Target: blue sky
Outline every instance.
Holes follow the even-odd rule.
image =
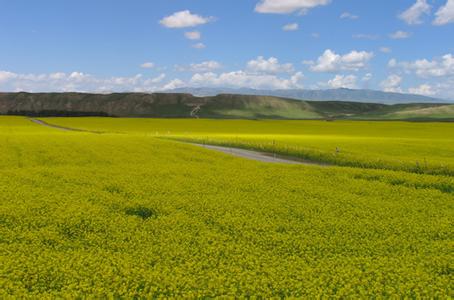
[[[147,92],[184,86],[247,87],[264,89],[295,88],[318,89],[345,87],[407,92],[454,99],[454,0],[400,0],[396,1],[360,0],[138,0],[131,1],[119,0],[64,0],[0,0],[0,91],[73,91],[96,92],[128,91]]]

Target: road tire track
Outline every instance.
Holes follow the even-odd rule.
[[[64,131],[83,132],[93,133],[97,134],[101,134],[104,132],[87,130],[73,128],[67,127],[51,124],[41,120],[33,118],[28,118],[30,121],[36,124],[44,126],[51,128],[60,130]]]

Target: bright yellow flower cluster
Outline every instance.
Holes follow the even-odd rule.
[[[453,257],[454,178],[446,176],[354,168],[267,164],[234,157],[178,142],[156,138],[154,132],[131,131],[127,134],[110,133],[107,127],[93,128],[107,133],[99,134],[60,131],[40,126],[22,118],[2,117],[0,121],[0,298],[160,298],[236,297],[361,298],[448,298],[453,296]],[[94,120],[90,122],[113,122],[111,132],[121,132],[118,122],[133,126],[146,120]],[[189,123],[182,123],[187,131],[195,131]],[[84,125],[85,119],[66,119]]]

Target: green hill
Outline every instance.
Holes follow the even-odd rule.
[[[413,118],[412,119],[424,118],[452,119],[454,115],[454,104],[448,105],[435,106],[423,107],[405,107],[404,109],[389,113],[383,116],[386,118],[393,119]]]
[[[225,94],[208,97],[196,97],[190,94],[172,94],[156,93],[152,94],[138,93],[96,94],[72,93],[0,93],[0,114],[7,115],[48,116],[97,116],[132,117],[187,118],[227,118],[250,119],[359,119],[380,120],[384,119],[419,120],[454,120],[454,105],[432,103],[416,104],[399,104],[391,105],[371,103],[332,101],[304,101],[268,96],[241,95]]]

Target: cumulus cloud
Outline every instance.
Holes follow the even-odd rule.
[[[399,62],[394,59],[389,62],[388,66],[393,68],[398,67],[409,73],[413,73],[420,77],[439,77],[454,76],[454,56],[451,54],[446,54],[441,57],[430,60],[425,59],[421,59],[413,61],[407,61]]]
[[[329,49],[327,49],[318,59],[316,62],[311,61],[305,62],[311,65],[311,70],[315,72],[327,72],[350,71],[357,71],[366,67],[369,61],[373,58],[374,54],[371,52],[362,51],[358,51],[354,50],[344,55],[340,55]]]
[[[195,43],[197,44],[193,44],[192,47],[193,48],[198,49],[202,49],[206,48],[206,45],[203,43]]]
[[[68,79],[73,81],[76,82],[80,83],[85,81],[90,80],[91,76],[91,75],[80,72],[73,72],[69,75]]]
[[[367,34],[355,34],[351,36],[355,39],[361,39],[372,40],[376,40],[380,38],[380,36],[379,35]]]
[[[271,57],[267,59],[262,56],[260,56],[255,59],[248,61],[244,70],[235,71],[220,73],[213,72],[222,67],[221,64],[215,61],[208,61],[197,64],[192,64],[187,67],[180,67],[180,70],[196,72],[186,84],[187,86],[200,87],[220,87],[243,88],[270,89],[278,89],[303,88],[302,81],[304,77],[301,72],[295,72],[292,64],[288,63],[280,63],[277,58]],[[278,74],[288,74],[283,76],[278,76]]]
[[[291,24],[287,24],[281,28],[285,31],[295,31],[299,29],[299,27],[298,23],[289,23]]]
[[[225,73],[217,74],[211,72],[199,74],[201,73],[194,74],[190,81],[190,85],[195,86],[207,86],[239,88],[271,89],[281,89],[302,88],[303,86],[301,82],[304,76],[300,71],[294,74],[289,78],[282,78],[275,75],[267,74],[253,74],[243,71],[234,71]]]
[[[428,84],[422,84],[416,87],[410,88],[408,90],[409,93],[414,94],[422,95],[427,96],[433,96],[437,93],[436,92],[432,86]]]
[[[284,73],[290,73],[294,71],[294,66],[290,63],[280,64],[278,59],[274,57],[270,57],[269,59],[266,59],[262,56],[260,56],[255,59],[248,62],[247,65],[247,70],[252,72],[259,73],[267,73],[271,74]]]
[[[155,67],[155,64],[151,62],[146,62],[142,64],[141,64],[140,68],[141,66],[141,68],[150,69]]]
[[[397,66],[397,61],[394,57],[393,59],[390,59],[388,63],[388,67],[393,68]]]
[[[188,9],[183,11],[177,12],[160,20],[160,24],[168,28],[180,28],[193,27],[205,24],[213,20],[213,17],[206,17],[200,16],[196,14],[192,14]]]
[[[0,71],[0,83],[5,82],[12,79],[16,78],[18,75],[12,72],[6,71]]]
[[[454,77],[449,77],[442,81],[438,82],[434,84],[433,89],[436,93],[436,96],[448,99],[454,100],[454,89],[452,88],[454,85]]]
[[[179,79],[174,79],[162,87],[162,90],[170,90],[183,87],[187,85],[185,82]]]
[[[221,68],[222,66],[219,62],[212,60],[208,61],[206,61],[199,63],[194,63],[189,65],[189,67],[180,67],[179,70],[182,71],[201,72],[208,72],[216,70]]]
[[[352,14],[348,12],[345,12],[341,14],[340,17],[342,19],[346,19],[355,20],[359,18],[359,16]]]
[[[326,5],[330,3],[330,0],[262,0],[255,6],[255,11],[259,13],[264,13],[287,14],[297,12],[301,14],[305,14],[308,10],[316,7]]]
[[[52,80],[57,80],[64,79],[66,75],[65,73],[61,72],[56,72],[58,73],[53,73],[49,74],[49,78]]]
[[[399,15],[399,18],[407,23],[407,24],[412,25],[421,24],[422,20],[421,19],[423,15],[429,15],[431,11],[431,7],[427,2],[426,0],[417,0],[415,4]]]
[[[364,82],[367,82],[371,80],[373,76],[373,75],[372,73],[368,73],[366,74],[365,74],[361,80]]]
[[[336,89],[337,88],[348,88],[353,89],[357,88],[357,77],[354,75],[336,75],[335,77],[328,81],[325,85],[326,86],[327,85],[328,87]]]
[[[166,78],[166,74],[163,73],[158,76],[157,77],[148,79],[144,81],[144,83],[147,87],[148,86],[152,84],[156,84],[161,82]]]
[[[2,91],[17,91],[40,92],[101,92],[99,93],[112,92],[141,91],[154,91],[162,88],[162,83],[167,75],[161,74],[156,77],[147,78],[140,74],[129,77],[118,77],[102,78],[81,72],[74,72],[68,73],[60,72],[45,74],[22,74],[3,71],[0,71],[0,87]]]
[[[438,11],[435,13],[436,17],[433,23],[435,25],[443,25],[454,22],[454,0],[447,0],[446,4],[444,6],[440,7]]]
[[[294,71],[292,63],[280,63],[278,59],[273,57],[267,58],[260,56],[255,59],[249,61],[243,70],[220,73],[214,72],[223,67],[219,62],[212,60],[191,64],[185,67],[177,67],[177,70],[195,72],[187,81],[176,78],[166,80],[166,74],[161,74],[155,77],[146,77],[141,74],[128,77],[117,77],[103,78],[80,72],[65,73],[61,72],[46,74],[17,74],[12,72],[0,71],[0,90],[14,91],[19,90],[34,92],[40,91],[63,92],[71,91],[88,92],[125,92],[129,91],[142,92],[150,92],[160,90],[167,90],[185,86],[201,87],[200,86],[222,87],[268,89],[279,89],[302,88],[303,73]]]
[[[190,40],[197,40],[201,39],[201,33],[198,31],[190,31],[185,33],[185,37]]]
[[[389,37],[392,39],[406,39],[410,37],[411,35],[411,33],[403,31],[400,31],[400,30],[390,34]]]
[[[385,80],[381,82],[381,86],[384,91],[387,92],[402,92],[400,85],[401,84],[403,79],[398,75],[394,74],[390,74]]]

